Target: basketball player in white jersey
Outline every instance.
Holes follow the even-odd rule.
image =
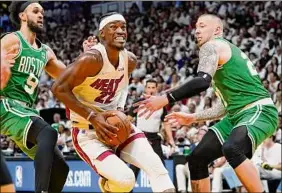
[[[124,48],[127,37],[126,22],[123,16],[117,13],[111,13],[101,17],[99,28],[99,38],[101,43],[97,44],[88,51],[83,54],[71,65],[67,69],[53,85],[52,90],[57,98],[71,109],[71,119],[74,128],[72,134],[74,145],[77,152],[83,160],[91,166],[101,177],[99,181],[100,189],[104,192],[128,192],[132,190],[135,184],[135,177],[133,172],[122,160],[134,165],[144,170],[150,179],[150,183],[154,192],[175,192],[175,188],[168,174],[159,157],[155,153],[142,132],[137,130],[133,125],[133,132],[124,143],[117,147],[110,147],[105,145],[102,141],[107,141],[116,136],[117,128],[106,123],[107,116],[114,116],[106,111],[113,110],[119,107],[124,107],[127,95],[128,77],[135,67],[136,63],[136,56]]]

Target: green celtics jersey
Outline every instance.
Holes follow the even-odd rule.
[[[16,57],[14,66],[11,69],[11,76],[8,82],[6,87],[0,91],[0,95],[9,98],[27,103],[27,105],[32,106],[36,100],[40,76],[47,62],[47,52],[46,45],[42,44],[37,40],[41,45],[39,49],[34,49],[24,38],[21,32],[17,31],[18,32],[14,32],[18,37],[20,41],[20,49],[18,54]]]
[[[219,96],[227,109],[228,114],[231,116],[238,112],[244,107],[249,104],[261,99],[270,97],[269,93],[264,87],[253,64],[249,59],[246,54],[233,44],[222,38],[216,38],[220,41],[224,41],[228,43],[232,51],[232,55],[229,61],[217,69],[217,70],[213,78],[213,86],[217,95]]]

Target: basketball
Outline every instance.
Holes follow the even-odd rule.
[[[110,124],[119,128],[119,130],[117,133],[117,137],[113,137],[111,143],[110,141],[106,141],[107,145],[112,146],[117,146],[121,144],[126,141],[126,140],[129,136],[131,132],[131,124],[126,115],[123,113],[117,110],[110,110],[112,111],[107,111],[110,112],[114,113],[117,115],[110,117],[108,117],[106,121]]]

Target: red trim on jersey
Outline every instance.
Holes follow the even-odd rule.
[[[107,150],[109,151],[106,151],[99,155],[96,159],[100,161],[102,161],[107,157],[114,154],[113,153],[111,150]]]
[[[93,165],[90,159],[80,146],[77,140],[77,136],[79,132],[79,129],[77,128],[73,128],[72,135],[73,143],[75,148],[77,152],[81,158],[82,159],[98,174],[99,174],[95,166],[96,165]],[[113,152],[109,150],[107,151],[106,151],[99,155],[96,159],[100,161],[102,161],[107,157],[110,155],[114,154],[113,153]]]
[[[70,120],[70,109],[66,107],[65,109],[66,113],[66,118]]]
[[[128,138],[125,142],[120,145],[119,146],[116,151],[116,155],[119,156],[120,156],[120,154],[121,150],[125,147],[130,143],[136,139],[141,138],[146,138],[145,134],[143,133],[138,133]]]

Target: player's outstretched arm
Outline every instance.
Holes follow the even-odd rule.
[[[45,67],[45,71],[54,79],[58,78],[63,72],[66,68],[66,66],[62,61],[58,60],[55,54],[51,48],[49,47],[47,47],[47,55],[48,61]]]
[[[199,61],[197,73],[197,76],[193,79],[184,83],[184,84],[171,91],[167,93],[167,95],[169,102],[173,102],[177,101],[194,96],[206,90],[210,85],[213,77],[216,71],[217,70],[219,57],[217,49],[215,42],[206,42],[203,46],[201,46],[199,53]]]
[[[97,134],[101,140],[110,140],[111,137],[116,136],[115,133],[117,130],[117,128],[106,123],[106,118],[113,115],[105,113],[104,114],[96,112],[94,112],[94,109],[91,109],[79,101],[75,96],[72,91],[74,88],[84,82],[87,77],[92,77],[98,74],[102,68],[103,64],[102,60],[102,56],[100,54],[97,50],[92,50],[82,54],[74,63],[67,67],[65,71],[58,77],[52,87],[52,91],[57,98],[61,101],[69,108],[87,120],[93,125],[96,130]]]
[[[216,104],[211,108],[193,114],[195,117],[195,121],[198,122],[210,120],[217,120],[223,117],[226,113],[226,109],[220,99],[218,99]]]
[[[226,110],[224,106],[220,100],[218,100],[216,104],[211,108],[205,110],[198,113],[191,114],[180,112],[174,112],[166,116],[165,119],[169,123],[174,127],[184,125],[188,126],[193,123],[198,122],[200,122],[210,120],[215,120],[219,119],[225,115],[226,114]]]
[[[165,95],[159,96],[154,96],[147,99],[134,104],[134,106],[139,106],[138,111],[142,111],[139,116],[142,116],[150,112],[146,118],[149,118],[153,112],[163,107],[168,104],[187,98],[194,96],[206,90],[210,85],[213,77],[216,71],[218,66],[219,56],[216,44],[213,40],[204,44],[200,49],[199,58],[198,73],[196,77],[191,80],[185,82],[185,83],[169,92]]]

